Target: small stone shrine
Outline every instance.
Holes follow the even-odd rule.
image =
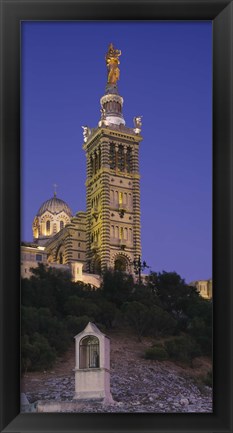
[[[82,332],[75,336],[75,355],[76,363],[74,371],[75,371],[75,392],[74,399],[86,400],[84,399],[93,400],[93,399],[102,400],[106,404],[114,403],[112,397],[110,390],[110,339],[98,329],[96,325],[90,322]]]

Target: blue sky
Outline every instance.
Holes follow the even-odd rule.
[[[123,111],[127,126],[132,127],[134,115],[143,115],[142,141],[140,146],[142,250],[143,259],[156,271],[176,271],[188,282],[195,279],[203,279],[212,277],[212,23],[207,21],[141,22],[100,21],[48,22],[23,22],[21,32],[21,164],[22,240],[32,241],[32,221],[42,203],[53,195],[53,183],[58,184],[57,195],[68,203],[74,213],[85,208],[85,155],[82,149],[82,125],[96,127],[100,117],[100,99],[105,90],[106,80],[105,54],[110,42],[122,51],[120,67],[121,73],[117,88],[124,99]]]

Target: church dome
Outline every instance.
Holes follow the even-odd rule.
[[[33,237],[34,241],[41,245],[45,245],[48,240],[52,238],[68,224],[70,223],[72,216],[72,212],[70,208],[66,202],[56,197],[56,191],[53,197],[43,203],[40,207],[33,221],[32,229],[33,231]]]
[[[41,216],[42,215],[47,211],[54,215],[56,215],[63,211],[70,217],[72,217],[72,212],[70,208],[65,201],[61,200],[55,196],[46,201],[42,204],[38,211],[37,216]]]

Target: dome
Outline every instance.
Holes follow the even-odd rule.
[[[39,209],[37,213],[37,216],[41,216],[43,214],[47,211],[54,215],[58,214],[63,211],[70,217],[72,217],[72,212],[69,206],[62,200],[55,196],[50,199],[44,202]]]

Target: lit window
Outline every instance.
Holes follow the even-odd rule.
[[[46,230],[48,236],[50,233],[50,222],[48,219],[46,222]]]
[[[36,254],[36,261],[42,261],[42,255],[40,254]]]
[[[121,226],[120,231],[120,238],[122,241],[123,237],[123,229]]]
[[[119,192],[119,205],[122,205],[123,201],[123,193],[121,192]]]

